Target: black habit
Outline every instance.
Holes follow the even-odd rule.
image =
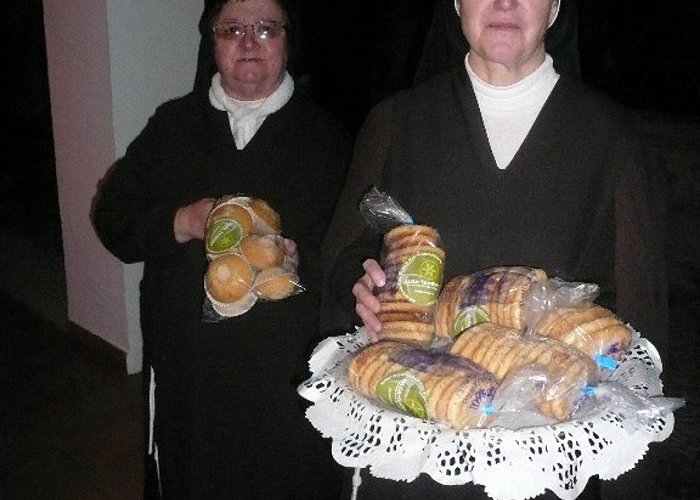
[[[361,261],[378,256],[380,240],[360,219],[356,204],[372,183],[395,198],[418,223],[431,225],[439,231],[446,254],[444,282],[452,277],[499,265],[524,265],[538,267],[565,280],[597,283],[602,290],[598,302],[612,309],[664,351],[667,334],[667,305],[661,234],[655,224],[645,179],[635,164],[633,149],[625,133],[625,114],[605,97],[564,75],[560,78],[515,157],[504,171],[496,166],[472,86],[463,64],[410,90],[405,91],[375,107],[361,132],[350,174],[329,234],[325,258],[332,270],[328,283],[349,312],[355,307],[351,287],[363,273]],[[410,484],[380,480],[364,475],[358,498],[466,498],[480,498],[478,487],[442,487],[425,476]],[[593,483],[581,498],[596,498],[597,486]]]
[[[321,241],[345,176],[352,139],[338,122],[298,93],[280,110],[268,116],[252,140],[240,151],[235,147],[226,113],[212,108],[205,88],[161,106],[102,183],[95,201],[94,224],[103,244],[123,262],[145,261],[140,300],[144,350],[144,379],[154,372],[155,404],[154,439],[148,470],[158,475],[163,497],[175,499],[335,498],[338,468],[332,461],[328,445],[305,419],[301,399],[295,388],[306,376],[308,356],[317,341]],[[281,214],[283,235],[297,242],[300,256],[299,276],[306,291],[281,301],[259,302],[243,316],[213,322],[202,322],[203,277],[207,260],[200,239],[178,245],[172,232],[175,210],[200,199],[238,193],[261,197]]]

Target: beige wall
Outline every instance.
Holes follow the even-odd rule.
[[[44,11],[51,105],[59,201],[62,226],[69,319],[127,353],[128,370],[135,373],[140,367],[141,349],[137,302],[141,265],[122,265],[100,245],[89,222],[90,205],[98,181],[113,162],[122,155],[130,141],[136,136],[159,103],[190,91],[194,80],[199,33],[196,28],[204,1],[193,0],[44,0]]]

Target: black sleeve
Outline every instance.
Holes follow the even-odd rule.
[[[92,207],[92,221],[98,236],[107,249],[125,263],[143,261],[155,256],[171,253],[179,247],[174,235],[173,223],[178,204],[168,193],[172,192],[161,174],[162,164],[158,150],[159,139],[158,112],[149,121],[146,127],[127,149],[125,156],[115,163],[100,182]]]
[[[669,321],[668,292],[664,246],[665,238],[663,219],[664,210],[663,205],[653,191],[643,170],[632,164],[622,173],[616,192],[616,246],[615,267],[617,298],[617,313],[654,344],[664,359],[667,353]]]

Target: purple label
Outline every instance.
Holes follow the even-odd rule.
[[[459,356],[439,351],[431,351],[420,349],[410,349],[393,353],[389,357],[390,361],[401,365],[407,368],[426,373],[433,373],[437,370],[448,368],[452,368],[471,372],[477,376],[489,379],[493,377],[488,371],[476,364],[466,359]]]

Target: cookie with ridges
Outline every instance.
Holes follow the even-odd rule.
[[[461,428],[468,426],[473,427],[477,422],[479,417],[474,414],[476,412],[470,406],[470,400],[474,393],[474,389],[477,384],[477,379],[470,379],[462,381],[459,386],[452,390],[449,396],[445,410],[446,418],[454,427]]]
[[[425,240],[430,241],[436,246],[439,238],[438,232],[433,228],[429,226],[416,224],[411,225],[401,225],[394,228],[385,233],[383,239],[385,247],[393,247],[397,246],[398,242],[407,238],[414,238],[418,241]]]
[[[389,301],[380,301],[380,312],[413,312],[420,313],[425,312],[430,313],[431,309],[430,306],[426,306],[409,302],[406,300],[393,300]]]
[[[434,319],[436,335],[445,338],[451,338],[451,324],[450,317],[454,316],[453,312],[455,309],[454,303],[457,291],[461,283],[461,277],[455,277],[448,281],[444,286],[439,295],[435,306]]]
[[[498,334],[489,347],[483,355],[482,360],[482,364],[487,364],[492,367],[498,360],[495,356],[496,352],[497,352],[508,342],[508,338],[504,336],[499,335]]]
[[[429,323],[430,317],[429,312],[385,312],[380,311],[376,315],[380,322],[384,323],[386,322],[405,321],[414,322]]]
[[[424,323],[413,321],[390,321],[382,324],[382,328],[378,335],[380,338],[384,339],[408,341],[426,345],[432,341],[434,334],[434,326],[430,323]]]
[[[474,351],[484,339],[484,332],[475,331],[471,329],[465,332],[457,338],[450,348],[450,352],[461,356],[470,360]]]
[[[461,384],[464,378],[463,374],[454,371],[453,373],[443,376],[443,381],[434,388],[438,393],[435,399],[435,404],[433,407],[435,419],[442,422],[447,422],[446,408],[451,394],[451,388],[454,388],[456,385]]]
[[[445,256],[444,250],[438,247],[426,246],[414,246],[399,249],[389,252],[386,256],[383,262],[384,265],[401,264],[407,261],[415,255],[423,253],[432,254],[438,257],[442,261],[444,262]]]

